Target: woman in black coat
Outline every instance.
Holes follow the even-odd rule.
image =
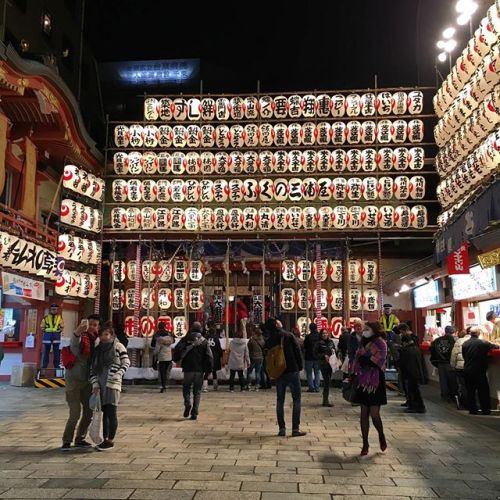
[[[219,389],[218,388],[217,371],[222,370],[222,364],[223,350],[221,346],[220,339],[220,330],[214,328],[210,328],[207,340],[208,344],[211,349],[213,357],[213,367],[212,372],[213,384],[213,388],[215,391]],[[208,389],[208,383],[209,373],[205,373],[204,380],[203,389],[205,393]]]
[[[317,360],[318,359],[323,379],[323,406],[327,407],[331,407],[334,405],[329,402],[329,392],[331,381],[331,377],[333,371],[329,361],[331,356],[335,353],[335,345],[329,333],[326,329],[322,329],[320,333],[320,341],[315,344],[313,348],[313,353]]]
[[[408,408],[404,412],[411,413],[425,413],[426,411],[419,387],[419,381],[423,379],[421,360],[421,353],[419,347],[412,336],[402,336],[402,346],[400,352],[400,368],[407,395]]]

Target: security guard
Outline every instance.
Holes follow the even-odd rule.
[[[52,347],[53,353],[53,365],[56,370],[60,367],[60,347],[61,333],[64,327],[62,316],[58,313],[59,307],[57,304],[51,304],[49,312],[42,320],[40,326],[43,333],[43,355],[42,368],[47,369],[49,362],[49,355]]]
[[[383,313],[379,321],[382,325],[385,332],[387,336],[393,331],[394,327],[400,324],[400,321],[396,315],[392,313],[392,304],[384,304],[383,309]]]

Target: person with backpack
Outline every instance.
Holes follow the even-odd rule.
[[[323,378],[323,401],[322,405],[326,407],[334,407],[329,401],[329,392],[333,370],[330,364],[330,357],[335,354],[335,346],[332,338],[326,329],[322,329],[320,332],[320,341],[315,344],[314,349],[314,356],[319,360],[320,368]]]
[[[69,416],[63,434],[61,451],[69,451],[74,440],[75,448],[89,448],[93,446],[85,440],[92,418],[92,411],[89,405],[89,400],[92,394],[92,387],[89,381],[90,367],[90,362],[93,354],[95,342],[97,338],[100,325],[100,317],[96,315],[91,315],[82,321],[70,338],[70,345],[62,348],[62,361],[65,368],[65,396],[69,411]],[[77,427],[76,438],[75,431]]]
[[[266,329],[269,335],[264,348],[267,349],[266,359],[267,369],[270,377],[276,379],[276,389],[277,401],[276,406],[277,418],[279,429],[278,436],[286,436],[286,425],[284,415],[284,407],[286,388],[289,386],[293,401],[292,420],[292,437],[299,437],[307,434],[300,430],[301,402],[301,389],[300,372],[303,368],[302,358],[299,345],[295,336],[292,334],[283,330],[279,322],[273,318],[269,318],[266,322]]]
[[[94,350],[92,357],[90,373],[90,380],[94,394],[100,398],[103,416],[103,441],[96,446],[99,451],[108,451],[114,448],[114,440],[118,427],[117,408],[119,403],[123,377],[130,365],[130,361],[126,349],[117,339],[111,322],[107,322],[99,333],[99,343]]]
[[[250,358],[246,339],[242,338],[244,334],[242,328],[236,334],[235,338],[231,339],[229,347],[228,367],[230,371],[229,388],[232,393],[234,390],[234,381],[236,373],[238,373],[240,387],[240,391],[245,391],[246,387],[244,375],[244,371],[250,364]]]
[[[251,376],[253,371],[255,370],[255,391],[259,391],[259,387],[262,381],[262,376],[264,353],[265,340],[259,327],[255,326],[251,337],[248,343],[248,348],[250,359],[250,365],[247,371],[247,387],[251,387]]]
[[[222,369],[222,365],[223,351],[220,340],[221,334],[220,328],[211,327],[208,332],[207,341],[212,353],[213,359],[213,364],[211,372],[212,376],[213,384],[213,390],[216,391],[218,390],[218,383],[217,372]],[[210,371],[206,371],[204,376],[203,387],[203,392],[208,392],[208,382],[210,374]]]
[[[197,420],[199,410],[204,374],[213,370],[213,358],[212,351],[207,341],[202,335],[202,327],[201,323],[196,321],[191,326],[189,333],[182,338],[177,345],[174,352],[174,361],[181,364],[184,376],[183,385],[184,409],[184,419],[190,416],[191,420]]]
[[[154,351],[161,386],[160,393],[164,393],[166,390],[166,386],[172,366],[172,344],[174,343],[174,339],[171,333],[167,331],[164,323],[160,322],[158,326],[158,330],[154,335],[151,343],[151,347]]]
[[[456,329],[453,326],[449,325],[445,327],[445,334],[432,342],[430,349],[431,358],[430,360],[432,365],[437,368],[438,372],[442,400],[451,402],[455,402],[455,397],[457,393],[457,386],[456,375],[450,363],[451,355],[455,342],[454,334]]]

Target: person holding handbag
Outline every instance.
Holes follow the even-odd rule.
[[[154,335],[151,343],[151,347],[154,351],[161,387],[160,393],[164,393],[166,389],[166,385],[169,377],[172,366],[172,344],[174,343],[174,339],[170,332],[167,331],[164,323],[160,322],[158,326],[158,330]]]
[[[92,358],[90,374],[90,381],[92,385],[94,394],[99,395],[103,414],[103,433],[104,441],[97,446],[98,451],[106,451],[114,448],[114,439],[118,428],[117,409],[119,402],[123,376],[130,365],[130,361],[126,349],[117,339],[111,323],[106,323],[99,334],[99,344],[94,350]]]
[[[361,456],[367,456],[369,449],[368,436],[371,416],[372,422],[378,432],[381,452],[387,450],[387,444],[380,415],[380,406],[387,404],[385,381],[385,372],[387,357],[387,345],[384,339],[385,333],[380,323],[376,322],[369,322],[365,324],[360,344],[356,352],[352,370],[356,378],[356,391],[352,402],[361,406],[360,420],[363,442]]]
[[[335,346],[332,338],[326,329],[322,329],[320,332],[320,341],[315,344],[313,350],[314,356],[318,359],[323,380],[323,401],[322,406],[327,407],[334,407],[329,401],[329,393],[333,371],[330,361],[331,356],[335,355]]]

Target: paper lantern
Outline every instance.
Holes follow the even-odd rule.
[[[347,225],[347,219],[348,211],[347,207],[343,206],[336,206],[333,211],[333,224],[336,230],[337,229],[345,229]]]
[[[206,121],[210,121],[214,119],[215,115],[215,106],[216,108],[215,100],[211,98],[203,98],[200,103],[201,109],[201,115],[202,119]]]
[[[238,208],[231,208],[228,213],[229,215],[229,222],[228,224],[229,230],[233,231],[237,231],[242,229],[243,225],[243,221],[244,219],[242,210]]]
[[[251,207],[247,207],[243,209],[243,230],[254,230],[257,228],[258,220],[258,214],[257,209]]]
[[[124,180],[123,183],[114,181],[113,184],[113,189],[120,188],[122,191],[118,190],[116,194],[118,199],[114,201],[121,201],[126,194],[130,202],[137,202],[141,201],[142,197],[142,182],[137,179],[131,179],[126,182]],[[121,182],[121,179],[116,180]]]
[[[177,125],[172,128],[173,136],[172,145],[173,147],[182,148],[186,146],[187,138],[187,132],[186,128],[182,125]]]
[[[297,291],[297,305],[300,310],[308,310],[311,304],[312,299],[312,295],[310,290],[307,288],[300,287]]]
[[[347,184],[347,190],[348,198],[355,201],[360,200],[362,196],[363,188],[363,182],[361,178],[349,178]]]
[[[424,137],[424,124],[422,120],[418,119],[413,119],[408,124],[408,138],[411,143],[418,143],[423,141]]]
[[[347,141],[350,144],[359,144],[361,139],[361,125],[359,121],[352,120],[348,122],[346,127]]]
[[[68,234],[60,234],[58,237],[58,254],[66,259],[69,255],[70,248],[74,246],[74,237]],[[0,252],[3,250],[0,248]],[[2,233],[5,234],[7,233]]]
[[[361,310],[361,292],[360,290],[355,288],[351,288],[350,290],[349,303],[349,309],[352,311],[357,311]]]
[[[64,199],[61,203],[60,215],[60,219],[62,223],[72,225],[72,221],[74,221],[76,210],[76,205],[74,201],[69,199]]]
[[[378,219],[379,211],[377,206],[368,205],[363,207],[363,212],[362,217],[363,227],[369,229],[373,229],[377,228],[378,224]]]
[[[377,97],[375,101],[375,107],[379,115],[388,115],[392,113],[392,94],[389,92],[382,92],[378,94],[377,93]]]
[[[332,185],[332,179],[328,178],[321,178],[316,181],[317,198],[323,201],[330,201],[334,187]]]
[[[348,171],[353,172],[357,172],[361,170],[361,151],[357,149],[349,149],[345,161]]]
[[[204,208],[199,209],[199,229],[202,231],[209,231],[212,229],[213,221],[214,217],[212,209],[204,207]]]
[[[188,325],[186,320],[184,316],[177,316],[173,318],[173,330],[174,336],[178,338],[182,337],[186,335],[188,331]]]
[[[349,260],[348,267],[348,272],[349,282],[352,283],[360,283],[361,281],[361,269],[362,265],[360,260]]]
[[[283,288],[280,293],[280,299],[281,309],[286,311],[293,310],[295,306],[295,290],[292,288]]]
[[[362,227],[362,218],[363,210],[361,206],[351,206],[348,210],[348,224],[349,228],[356,229],[358,229]]]
[[[290,118],[298,118],[302,116],[302,97],[298,95],[292,95],[288,97],[288,114]]]
[[[316,116],[321,117],[328,117],[330,116],[332,104],[330,96],[326,94],[322,94],[316,97],[316,102],[315,106],[316,110]]]
[[[79,186],[81,182],[80,170],[77,166],[73,165],[65,165],[63,175],[63,186],[66,188],[79,193]]]
[[[315,281],[320,280],[318,281],[324,282],[327,280],[329,272],[329,261],[326,259],[320,259],[319,274],[318,272],[318,268],[315,260],[312,264],[312,276]]]
[[[126,209],[126,228],[129,229],[135,230],[140,228],[141,226],[141,212],[139,208],[131,207],[130,207]]]
[[[346,126],[344,122],[337,121],[332,124],[332,143],[335,145],[342,145],[345,143],[346,137]]]
[[[200,288],[194,287],[189,290],[189,305],[191,309],[196,311],[202,309],[204,305],[204,294],[202,289]]]
[[[301,136],[303,145],[310,146],[314,145],[316,142],[316,134],[317,136],[316,125],[312,122],[306,122],[302,124]]]
[[[201,190],[200,185],[198,181],[194,179],[189,179],[184,182],[185,201],[189,202],[194,203],[198,201]]]
[[[164,148],[168,148],[172,146],[174,136],[172,127],[169,125],[162,125],[158,127],[158,146]]]
[[[363,295],[361,299],[363,308],[364,310],[372,312],[379,310],[378,297],[378,291],[374,289],[366,289],[363,291]]]
[[[115,287],[112,291],[112,310],[114,311],[118,311],[122,309],[125,301],[125,295],[123,290],[117,289]]]
[[[158,304],[159,308],[163,310],[167,310],[171,308],[172,302],[172,292],[170,288],[160,288],[158,291]]]
[[[391,136],[391,132],[392,124],[390,120],[383,119],[378,122],[377,129],[377,136],[378,142],[383,144],[391,142],[392,137]]]
[[[322,122],[317,125],[317,144],[320,145],[326,145],[330,144],[331,136],[331,125],[327,122]]]
[[[156,213],[154,208],[149,207],[145,207],[141,209],[141,223],[142,229],[147,230],[151,230],[156,228]]]
[[[288,128],[286,124],[282,123],[274,124],[272,135],[274,140],[274,145],[280,147],[286,146],[288,142]]]
[[[360,109],[363,116],[374,116],[376,111],[375,106],[375,94],[371,93],[366,93],[361,95],[360,102]]]
[[[148,121],[154,121],[158,119],[160,106],[159,101],[155,98],[146,98],[144,101],[144,119]]]
[[[146,179],[142,181],[142,188],[141,186],[142,193],[142,197],[145,202],[152,202],[156,201],[158,190],[157,185],[155,181],[150,179]],[[122,201],[121,199],[116,201]]]
[[[279,230],[284,230],[288,228],[288,212],[286,208],[281,206],[282,207],[277,207],[273,209],[273,213],[271,217],[273,224],[274,229]]]
[[[180,97],[173,100],[173,108],[172,115],[174,120],[179,121],[185,121],[187,117],[188,109],[188,104],[184,98],[180,98]]]
[[[217,231],[223,231],[227,229],[228,225],[229,218],[228,211],[224,208],[218,207],[213,210],[213,229]]]
[[[186,292],[185,288],[180,287],[173,289],[173,302],[174,308],[179,309],[184,309],[186,305]]]
[[[259,99],[259,106],[260,116],[263,118],[272,118],[273,116],[273,112],[274,102],[272,97],[268,96],[264,96]]]
[[[369,120],[363,122],[361,126],[361,142],[364,144],[373,144],[376,140],[376,126],[375,122]]]
[[[111,229],[125,229],[127,225],[127,217],[126,210],[121,207],[116,207],[111,210],[110,218],[111,222]]]
[[[343,308],[343,293],[341,288],[332,288],[330,292],[330,301],[332,310],[337,311],[341,311]]]
[[[195,98],[190,98],[187,103],[187,118],[192,121],[198,121],[201,117],[201,103],[199,99]]]
[[[124,125],[117,125],[114,129],[114,142],[116,147],[128,147],[130,139],[130,131],[128,127]]]
[[[411,115],[421,114],[423,110],[423,92],[415,90],[408,93],[407,102],[407,110]]]
[[[155,125],[147,125],[143,127],[142,134],[143,143],[144,147],[153,148],[157,146],[160,135],[158,129]]]
[[[393,191],[396,199],[401,200],[408,199],[410,192],[410,185],[409,178],[405,176],[399,176],[394,179]]]
[[[400,92],[395,92],[392,96],[391,105],[393,114],[402,115],[406,114],[407,110],[407,106],[408,102],[407,101],[408,97],[406,93],[402,91],[398,91]]]
[[[305,282],[310,280],[312,276],[312,265],[310,261],[306,260],[299,260],[297,263],[296,267],[296,271],[297,279],[302,282]]]
[[[327,306],[327,302],[328,294],[327,289],[321,288],[318,293],[318,289],[315,288],[312,295],[313,297],[313,302],[314,302],[313,306],[315,309],[319,307],[320,311],[326,310]]]
[[[200,139],[200,146],[206,148],[212,148],[215,144],[216,134],[216,130],[214,126],[208,124],[204,124],[206,125],[201,126],[200,131],[201,136]]]
[[[411,208],[411,224],[413,228],[418,229],[424,229],[427,225],[427,210],[425,206],[421,205],[416,205]]]
[[[59,275],[56,280],[55,288],[56,294],[63,296],[67,296],[70,294],[71,286],[71,275],[69,270],[63,270]]]
[[[303,209],[302,222],[304,229],[308,230],[312,230],[316,228],[319,220],[317,210],[315,207],[307,207]]]
[[[332,208],[327,206],[323,206],[318,209],[318,213],[319,219],[318,223],[320,228],[324,230],[328,230],[331,229],[332,225],[332,216],[333,210]]]
[[[408,154],[408,165],[411,170],[419,170],[423,169],[425,157],[425,153],[423,148],[420,147],[410,148]]]
[[[363,198],[368,201],[372,201],[377,199],[377,188],[378,182],[375,177],[365,177],[362,182],[363,182],[362,190]]]
[[[426,184],[425,181],[425,177],[421,176],[414,176],[410,178],[409,187],[410,195],[413,200],[422,200],[425,196],[425,188]],[[466,182],[467,184],[471,181],[467,179]]]
[[[242,106],[245,118],[250,119],[257,119],[258,115],[259,104],[256,98],[252,96],[246,97],[243,101]]]
[[[360,96],[357,94],[349,94],[346,98],[346,105],[345,103],[346,111],[348,116],[359,116],[361,109],[361,103]]]
[[[125,269],[126,267],[124,262],[122,261],[114,261],[112,264],[111,273],[112,271],[113,281],[116,283],[120,283],[124,282],[126,273],[125,274]]]
[[[293,206],[288,208],[288,224],[290,229],[295,230],[301,229],[303,225],[303,212],[301,207]]]
[[[170,194],[172,202],[179,203],[183,202],[185,199],[185,184],[183,180],[178,178],[174,178],[170,183],[170,188],[171,192]]]
[[[131,147],[142,147],[144,143],[143,140],[143,129],[142,125],[136,124],[132,124],[134,125],[130,125],[129,130],[130,139],[129,137],[129,143]]]
[[[155,320],[153,316],[144,316],[140,318],[140,328],[141,336],[145,337],[149,337],[154,335],[155,331]]]
[[[143,288],[141,292],[141,308],[144,309],[151,309],[154,307],[155,303],[155,294],[153,290],[148,290],[148,288]]]
[[[277,173],[283,173],[287,171],[288,169],[288,155],[287,151],[281,150],[279,150],[274,152],[274,156],[272,162],[274,166],[274,171]]]
[[[333,194],[334,199],[337,200],[343,200],[346,198],[347,194],[347,180],[344,178],[334,178],[332,184],[334,189]]]
[[[379,220],[379,227],[383,229],[389,229],[393,228],[394,224],[394,207],[389,205],[384,205],[379,208],[379,212],[378,216]]]
[[[394,216],[394,221],[397,228],[405,229],[409,228],[411,224],[411,220],[410,216],[411,216],[410,208],[405,205],[395,207]]]
[[[306,95],[302,97],[302,116],[306,118],[311,118],[315,116],[316,112],[316,97],[313,95]]]
[[[230,130],[228,126],[224,125],[220,125],[216,127],[215,132],[215,145],[219,148],[226,148],[229,146],[230,142]]]
[[[261,207],[258,211],[258,224],[260,229],[265,231],[267,230],[271,230],[273,226],[273,219],[272,221],[273,213],[273,209],[269,207]]]
[[[126,175],[128,172],[128,154],[124,152],[116,152],[113,156],[113,167],[115,174],[120,175]]]
[[[374,284],[377,280],[377,271],[378,269],[377,262],[373,260],[364,260],[362,266],[362,279],[363,283],[370,284]]]
[[[397,143],[402,143],[406,142],[407,136],[407,124],[405,120],[397,120],[392,123],[391,128],[391,138],[392,142]]]
[[[190,125],[186,127],[186,143],[187,147],[194,148],[199,147],[201,142],[202,136],[201,128],[196,125]]]
[[[389,200],[393,197],[394,186],[393,177],[384,176],[379,178],[378,187],[377,185],[378,196],[380,200]]]
[[[156,186],[156,195],[158,202],[168,202],[170,199],[171,192],[171,188],[170,181],[169,181],[165,179],[161,179],[157,181]]]
[[[296,266],[295,261],[291,259],[286,259],[288,260],[283,260],[281,264],[281,276],[283,281],[294,281],[296,277]]]

